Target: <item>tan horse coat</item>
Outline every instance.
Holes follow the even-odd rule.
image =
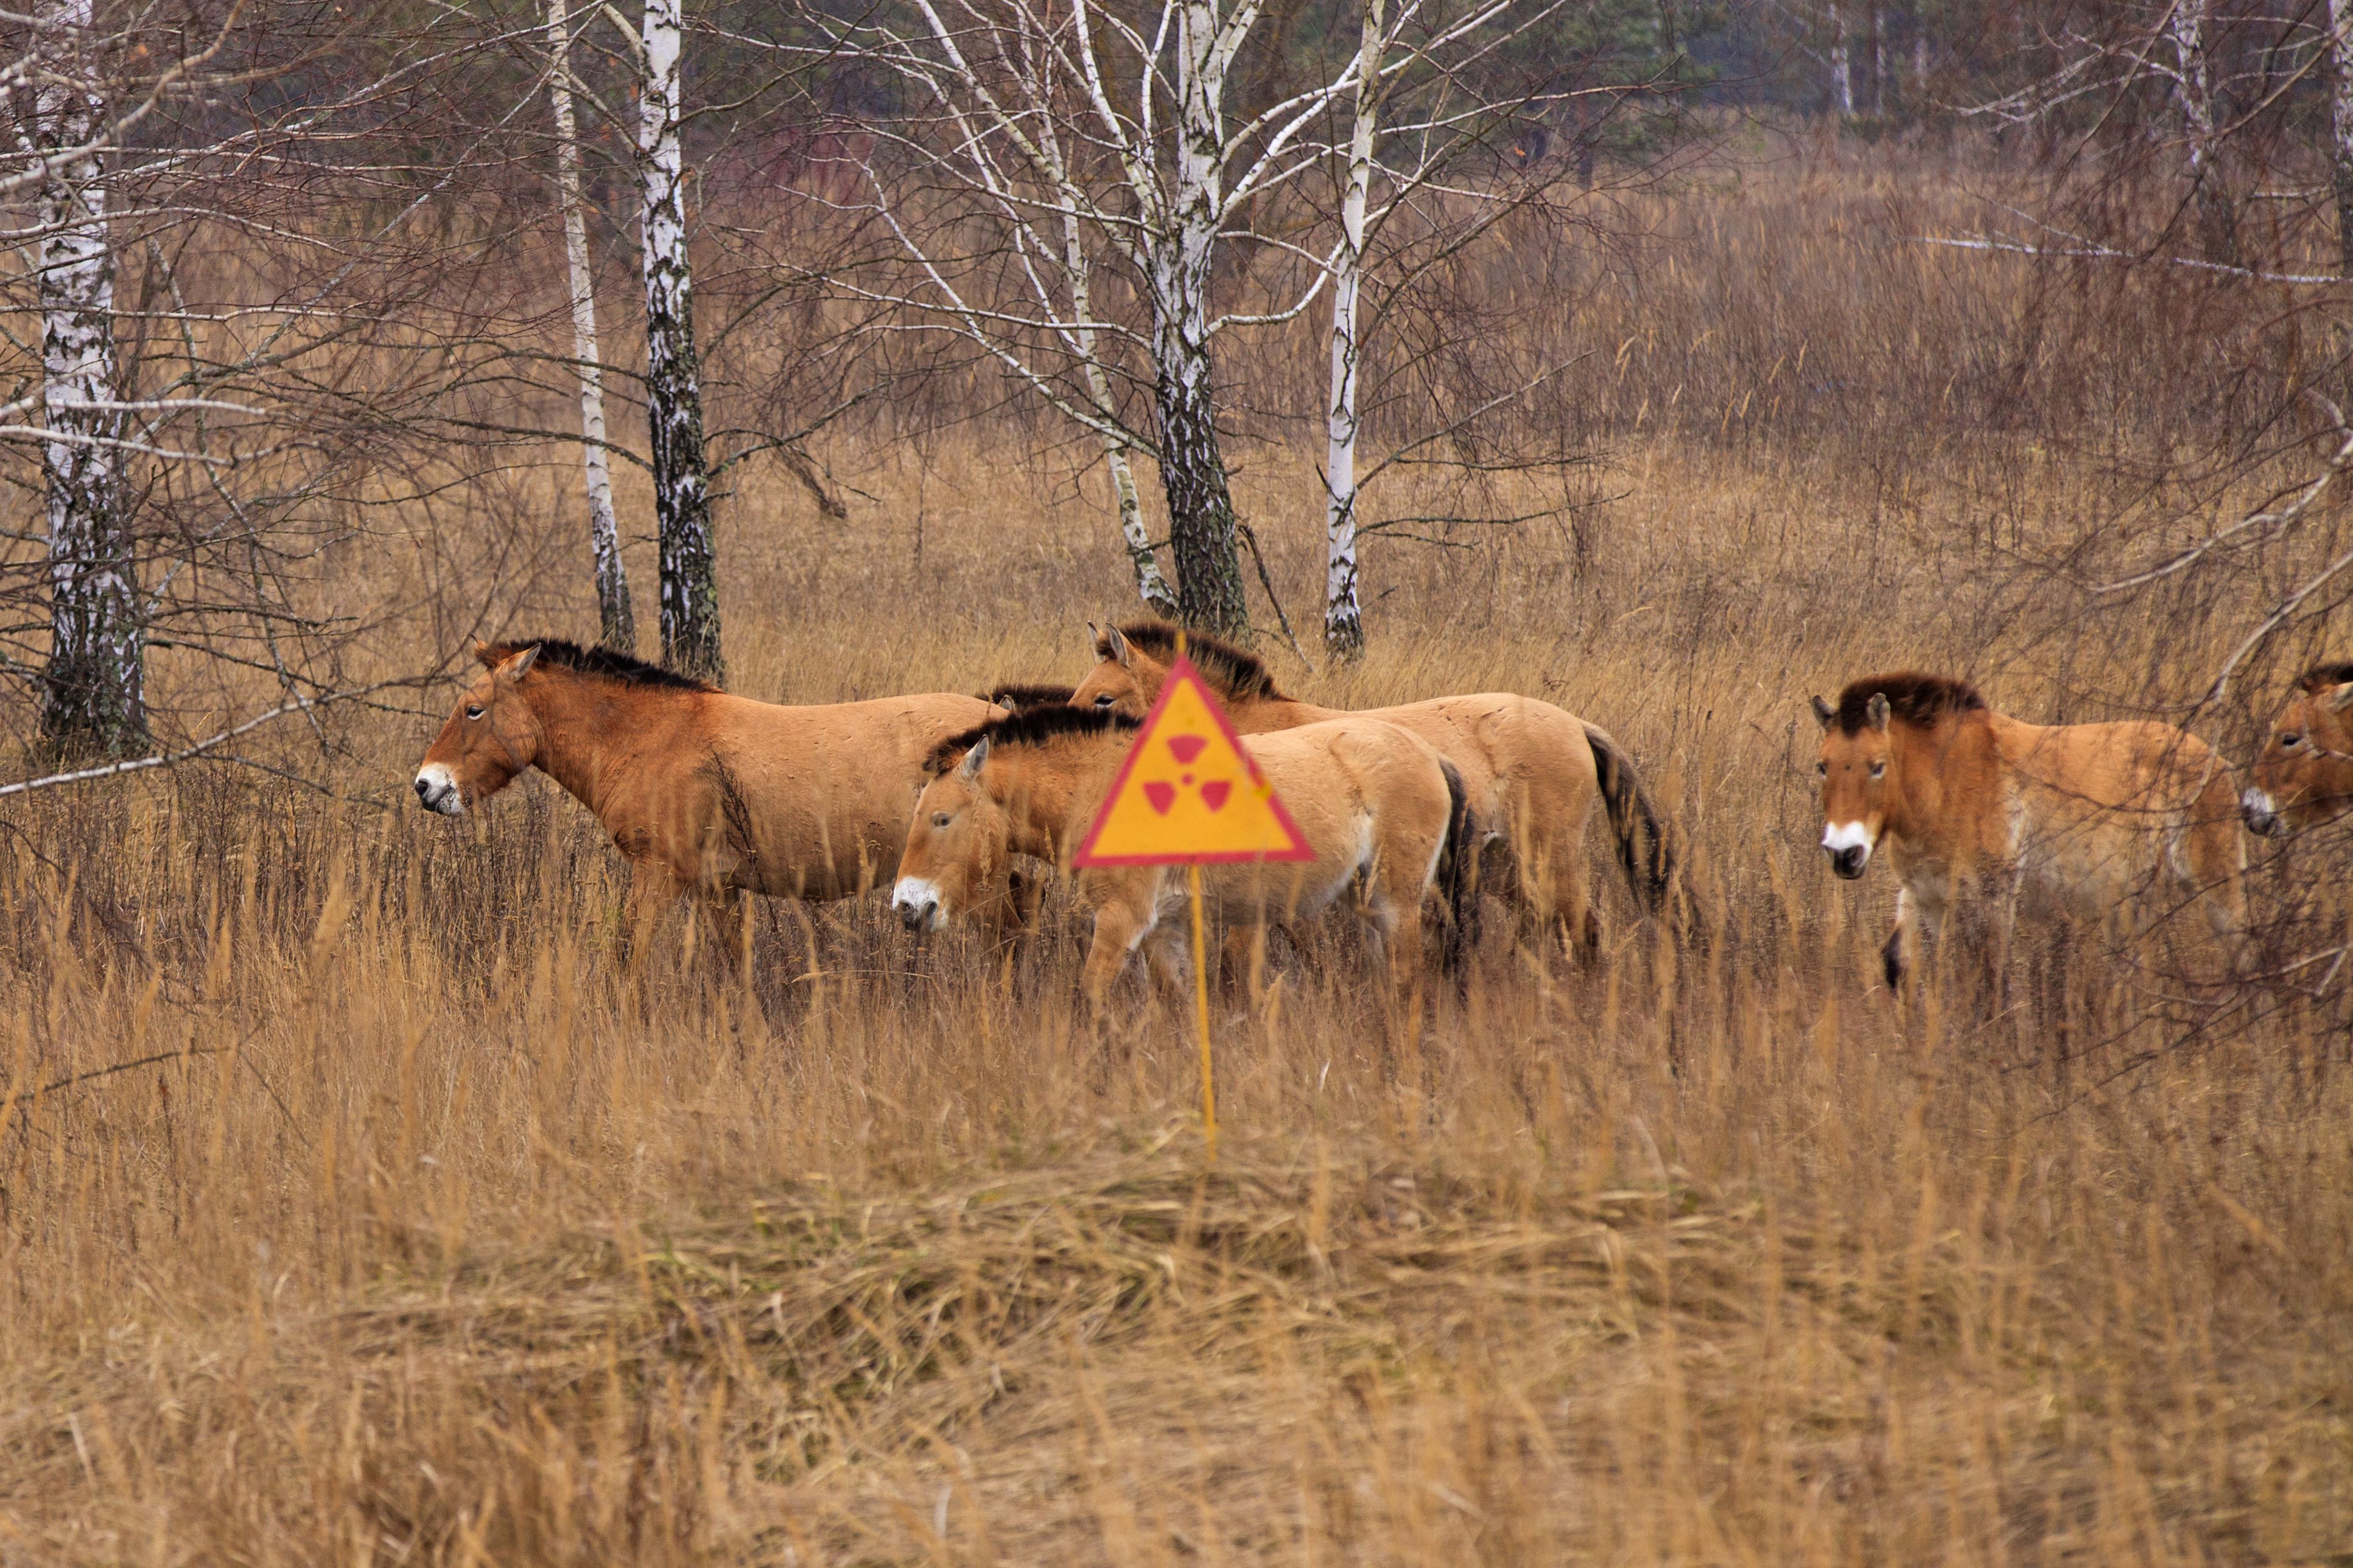
[[[2132,906],[2145,918],[2155,911],[2158,882],[2169,882],[2181,900],[2199,905],[2215,936],[2232,947],[2246,927],[2242,854],[2229,772],[2208,744],[2175,726],[2142,721],[2038,727],[1993,711],[1966,683],[1915,674],[1894,674],[1851,682],[1836,705],[1813,700],[1822,739],[1823,847],[1841,877],[1859,877],[1883,842],[1899,881],[1896,924],[1882,952],[1889,984],[1900,984],[1908,965],[1907,933],[1934,938],[1972,879],[2008,900],[2010,919],[2021,905],[2087,919]]]
[[[2272,726],[2254,764],[2242,804],[2247,825],[2254,833],[2278,837],[2353,810],[2353,662],[2316,666],[2300,677],[2291,699]]]
[[[1350,717],[1243,742],[1317,857],[1313,862],[1212,864],[1202,868],[1207,912],[1222,926],[1287,924],[1319,913],[1354,888],[1363,895],[1359,911],[1382,942],[1395,984],[1409,986],[1421,957],[1422,906],[1440,868],[1458,807],[1441,761],[1432,749],[1398,726]],[[990,894],[1011,854],[1034,855],[1065,868],[1112,785],[1136,731],[1124,716],[1065,710],[1031,710],[988,725],[951,745],[969,747],[924,788],[910,828],[892,900],[912,927],[934,929]],[[1188,973],[1186,873],[1182,867],[1090,867],[1075,874],[1078,902],[1092,918],[1092,938],[1082,974],[1083,994],[1102,1004],[1131,952],[1143,946],[1155,976],[1174,986]]]
[[[1497,890],[1523,901],[1540,921],[1562,916],[1572,936],[1592,944],[1599,937],[1588,900],[1581,841],[1595,801],[1605,805],[1617,855],[1640,903],[1652,910],[1662,906],[1672,870],[1672,855],[1664,831],[1626,754],[1607,732],[1549,703],[1513,693],[1489,692],[1353,712],[1319,707],[1282,695],[1261,660],[1216,638],[1194,635],[1189,656],[1218,693],[1239,733],[1266,733],[1350,716],[1378,720],[1399,726],[1428,743],[1458,770],[1492,869],[1482,879]],[[1095,631],[1096,665],[1074,691],[1071,703],[1142,716],[1156,698],[1175,657],[1175,628],[1155,621]]]
[[[854,896],[874,886],[900,858],[910,806],[924,784],[924,761],[942,740],[1002,712],[979,699],[943,692],[827,706],[787,707],[742,699],[620,655],[552,640],[476,647],[485,669],[461,699],[420,764],[414,786],[427,808],[456,816],[491,797],[525,769],[538,766],[594,814],[635,871],[638,900],[754,893],[818,901]]]

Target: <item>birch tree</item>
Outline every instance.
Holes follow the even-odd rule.
[[[1356,320],[1364,270],[1366,217],[1382,73],[1383,0],[1361,0],[1356,89],[1341,204],[1339,237],[1333,272],[1334,295],[1331,336],[1331,386],[1326,462],[1326,561],[1324,632],[1327,653],[1344,662],[1361,657],[1365,641],[1358,583],[1356,465],[1362,352]]]
[[[108,226],[108,187],[101,145],[109,126],[90,0],[41,0],[34,15],[33,98],[24,142],[36,181],[36,283],[41,330],[42,486],[50,592],[49,635],[41,726],[47,742],[60,753],[121,754],[142,748],[146,741],[142,607],[122,470],[124,457],[115,330],[115,263]]]
[[[1837,0],[1832,0],[1827,7],[1831,90],[1833,108],[1841,118],[1851,120],[1856,116],[1856,103],[1853,89],[1850,46],[1842,11]]]
[[[2353,0],[2330,0],[2328,14],[2329,33],[2327,44],[2329,65],[2331,184],[2337,216],[2341,275],[2353,277]]]
[[[549,0],[547,26],[551,98],[556,134],[555,156],[579,392],[585,484],[602,643],[621,652],[635,651],[634,616],[620,545],[609,470],[601,360],[599,354],[593,273],[588,247],[571,57],[572,46],[565,0]]]
[[[659,537],[660,643],[664,662],[715,681],[723,677],[720,619],[686,224],[683,156],[681,138],[682,22],[681,0],[647,0],[643,16],[639,164],[646,316],[649,447]]]
[[[2221,149],[2210,47],[2213,0],[2174,0],[2165,24],[2173,56],[2170,75],[2182,118],[2186,173],[2211,258],[2229,265],[2237,264],[2235,221],[2218,161]]]

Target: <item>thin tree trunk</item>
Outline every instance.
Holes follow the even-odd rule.
[[[2209,259],[2235,266],[2238,258],[2234,215],[2218,160],[2217,120],[2212,93],[2209,43],[2212,0],[2176,0],[2168,25],[2176,58],[2175,84],[2183,115],[2188,174]]]
[[[1154,614],[1173,618],[1180,614],[1177,600],[1162,573],[1152,548],[1133,473],[1128,444],[1106,427],[1100,436],[1115,495],[1123,542],[1129,555],[1139,597]],[[1074,200],[1067,197],[1063,217],[1065,258],[1073,319],[1080,323],[1073,334],[1090,398],[1107,426],[1115,414],[1108,380],[1097,353],[1097,334],[1093,329],[1090,264]],[[1060,147],[1048,132],[1044,143],[1050,150],[1055,174],[1067,183],[1067,173],[1061,164]]]
[[[2332,128],[2332,177],[2339,227],[2340,275],[2353,277],[2353,0],[2329,0]]]
[[[1869,10],[1869,25],[1873,55],[1873,74],[1871,92],[1871,106],[1873,116],[1883,115],[1885,107],[1888,58],[1886,30],[1882,8],[1874,4]]]
[[[1362,0],[1357,84],[1341,214],[1341,235],[1334,279],[1330,400],[1327,420],[1327,560],[1324,643],[1335,660],[1351,661],[1362,656],[1365,642],[1358,580],[1357,489],[1356,472],[1362,343],[1356,321],[1362,280],[1370,173],[1379,95],[1383,32],[1383,0]]]
[[[1915,90],[1925,107],[1931,61],[1931,48],[1926,16],[1915,10],[1914,21],[1913,64]]]
[[[659,531],[660,635],[663,660],[674,668],[717,681],[724,675],[691,300],[680,136],[681,0],[646,0],[643,26],[645,76],[639,146],[647,320],[649,442]]]
[[[58,753],[120,755],[146,749],[142,609],[125,503],[112,292],[114,278],[103,163],[95,153],[54,154],[95,142],[105,121],[104,102],[72,77],[94,45],[92,0],[45,0],[35,17],[36,33],[50,62],[37,79],[29,153],[42,164],[35,210],[39,239],[37,297],[43,324],[44,494],[51,599],[51,638],[40,721],[45,740]]]
[[[1839,5],[1833,2],[1827,9],[1831,33],[1830,66],[1832,103],[1837,112],[1843,119],[1852,119],[1856,113],[1849,46],[1842,14]]]
[[[580,396],[585,478],[602,643],[621,652],[635,652],[634,616],[620,547],[608,466],[603,385],[596,319],[594,279],[588,250],[565,0],[549,0],[547,28],[553,67],[550,88],[557,135],[556,162],[558,192],[563,218]]]
[[[1215,422],[1208,323],[1208,295],[1222,203],[1222,89],[1227,62],[1219,47],[1217,11],[1210,0],[1186,0],[1178,14],[1178,143],[1175,162],[1176,185],[1165,231],[1154,237],[1149,278],[1155,320],[1155,387],[1161,450],[1160,464],[1176,573],[1179,615],[1187,622],[1210,631],[1238,635],[1248,630],[1248,611],[1238,552],[1235,518]]]

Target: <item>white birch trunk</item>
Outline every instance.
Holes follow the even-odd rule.
[[[1152,237],[1149,276],[1154,318],[1162,477],[1168,512],[1181,616],[1188,623],[1214,632],[1240,634],[1248,630],[1248,612],[1240,569],[1234,513],[1215,424],[1207,303],[1223,197],[1222,91],[1227,63],[1214,0],[1182,0],[1177,10],[1177,142],[1166,229]]]
[[[144,748],[143,636],[135,566],[123,505],[121,433],[112,304],[114,268],[108,230],[106,172],[96,153],[70,151],[94,143],[105,126],[105,104],[79,77],[94,45],[92,0],[44,0],[34,18],[37,45],[47,59],[34,95],[33,132],[25,149],[40,165],[35,212],[38,227],[37,297],[43,330],[44,495],[51,606],[51,637],[42,714],[44,738],[61,752],[121,754]]]
[[[2353,277],[2353,0],[2329,0],[2332,180],[2339,227],[2340,275]]]
[[[1155,615],[1174,618],[1180,612],[1177,602],[1158,565],[1144,520],[1127,444],[1110,431],[1114,411],[1108,378],[1097,352],[1098,336],[1093,327],[1090,264],[1077,212],[1076,195],[1070,190],[1058,143],[1046,141],[1053,157],[1052,173],[1064,184],[1066,206],[1063,216],[1064,267],[1070,290],[1073,320],[1080,324],[1071,334],[1090,398],[1105,425],[1100,437],[1114,490],[1123,541],[1127,551],[1140,599]]]
[[[2217,160],[2219,147],[2208,46],[2212,0],[2177,0],[2167,23],[2175,57],[2174,86],[2183,116],[2187,171],[2210,258],[2227,264],[2236,263],[2235,225]]]
[[[1872,110],[1874,116],[1884,112],[1888,75],[1888,58],[1885,17],[1880,6],[1873,5],[1868,15],[1873,53],[1873,76],[1871,92]]]
[[[1378,107],[1383,33],[1383,0],[1362,0],[1358,77],[1341,214],[1341,233],[1334,278],[1330,396],[1327,422],[1327,564],[1324,614],[1324,647],[1338,660],[1360,658],[1365,643],[1358,582],[1356,458],[1359,432],[1358,400],[1362,352],[1356,320],[1363,275],[1365,235],[1376,121]]]
[[[602,375],[582,184],[565,0],[549,0],[547,30],[552,66],[550,89],[556,131],[556,166],[579,385],[585,478],[602,643],[618,651],[635,652],[634,617],[620,547],[609,472]]]
[[[715,681],[724,675],[691,303],[681,127],[681,0],[646,0],[642,37],[645,70],[639,143],[647,322],[649,440],[659,538],[660,639],[664,662]]]
[[[1931,64],[1931,49],[1925,16],[1915,16],[1915,30],[1913,47],[1913,67],[1915,89],[1924,104]]]
[[[1831,33],[1830,63],[1832,102],[1837,112],[1842,119],[1852,119],[1856,112],[1848,39],[1841,7],[1834,3],[1828,6],[1827,12]]]

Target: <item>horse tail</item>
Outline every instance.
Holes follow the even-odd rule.
[[[1649,912],[1657,913],[1663,908],[1675,868],[1675,855],[1666,831],[1640,781],[1630,757],[1607,732],[1588,723],[1582,726],[1594,757],[1597,782],[1615,840],[1616,854],[1637,901]]]
[[[1441,757],[1440,761],[1449,794],[1449,819],[1436,869],[1436,882],[1446,910],[1447,926],[1442,952],[1442,965],[1451,972],[1461,969],[1476,939],[1477,900],[1475,883],[1476,862],[1480,847],[1478,829],[1461,775],[1453,763]]]

